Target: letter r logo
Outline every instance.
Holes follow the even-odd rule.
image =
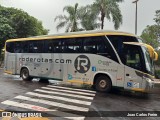
[[[90,61],[88,57],[84,55],[82,55],[78,56],[75,60],[74,65],[76,70],[80,73],[86,73],[90,68]]]

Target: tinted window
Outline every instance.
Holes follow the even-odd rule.
[[[6,42],[6,51],[9,52],[13,53],[14,51],[14,42]]]
[[[23,45],[23,42],[15,42],[14,45],[14,53],[23,53],[24,51],[23,50],[26,46]]]
[[[128,45],[124,45],[124,52],[125,64],[130,67],[134,68],[138,70],[142,70],[142,58],[140,50],[141,52],[141,50],[139,46]]]
[[[92,37],[82,38],[84,39],[83,42],[84,49],[84,53],[89,53],[101,55],[109,58],[117,62],[118,62],[118,60],[110,44],[104,36],[100,36],[98,37]]]
[[[62,41],[60,40],[53,40],[53,45],[54,49],[53,52],[56,53],[62,53]]]
[[[112,36],[107,36],[112,44],[116,50],[123,64],[124,62],[125,64],[124,51],[124,46],[123,42],[137,42],[137,39],[135,37],[129,36],[124,36],[114,35],[110,35]]]
[[[29,41],[27,42],[28,44],[29,53],[42,53],[43,51],[43,41]]]
[[[47,40],[43,41],[45,42],[45,53],[62,53],[62,40],[61,39],[57,40],[53,39],[55,40]]]
[[[79,38],[70,38],[68,39],[64,39],[62,43],[62,49],[63,53],[81,53],[82,51],[82,40]]]
[[[44,53],[53,53],[54,51],[54,49],[53,40],[45,40],[44,43],[45,47],[44,48]]]

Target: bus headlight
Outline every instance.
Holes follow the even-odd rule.
[[[154,87],[154,80],[153,82],[150,78],[146,78],[145,76],[145,80],[146,80],[149,87],[152,88]]]

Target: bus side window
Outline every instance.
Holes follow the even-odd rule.
[[[62,42],[62,47],[63,53],[78,53],[82,52],[81,49],[81,44],[82,46],[81,41],[82,40],[77,40],[77,38],[70,38],[68,39],[64,39]]]
[[[29,41],[22,41],[22,45],[21,43],[23,49],[22,52],[23,53],[28,53],[29,51]]]
[[[14,45],[15,43],[14,48],[14,53],[22,53],[23,51],[22,42],[15,42]]]
[[[7,42],[6,45],[6,51],[12,53],[14,53],[14,42]]]
[[[84,53],[89,53],[96,54],[97,52],[97,45],[95,44],[97,44],[94,38],[96,37],[87,37],[89,38],[84,38],[84,43],[83,41],[84,49]]]
[[[53,40],[44,40],[44,53],[53,53],[54,51],[54,49]]]
[[[42,53],[43,51],[43,40],[39,40],[41,41],[28,41],[29,43],[29,53]]]
[[[62,47],[61,42],[61,40],[60,39],[58,40],[53,40],[53,43],[54,53],[62,53],[61,45]]]
[[[39,53],[43,53],[44,49],[44,41],[42,40],[39,41],[38,40],[36,45],[38,46],[36,46],[37,48],[36,52]]]

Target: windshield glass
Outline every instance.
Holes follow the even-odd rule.
[[[144,55],[146,67],[147,72],[150,74],[154,75],[154,69],[153,60],[151,59],[148,51],[147,48],[143,47],[142,48]]]
[[[147,72],[152,75],[154,75],[155,70],[154,69],[154,63],[150,56],[150,55],[147,48],[143,47],[142,46],[142,50],[144,54],[145,63]],[[142,39],[138,39],[139,43],[140,42],[144,41]]]
[[[123,42],[137,42],[142,43],[143,40],[140,38],[129,36],[113,35],[109,35],[111,36],[107,36],[110,41],[114,47],[118,54],[123,64],[135,69],[142,71],[146,73],[148,73],[152,75],[154,75],[154,68],[153,61],[150,57],[149,53],[145,47],[135,45],[131,45],[123,44]]]

